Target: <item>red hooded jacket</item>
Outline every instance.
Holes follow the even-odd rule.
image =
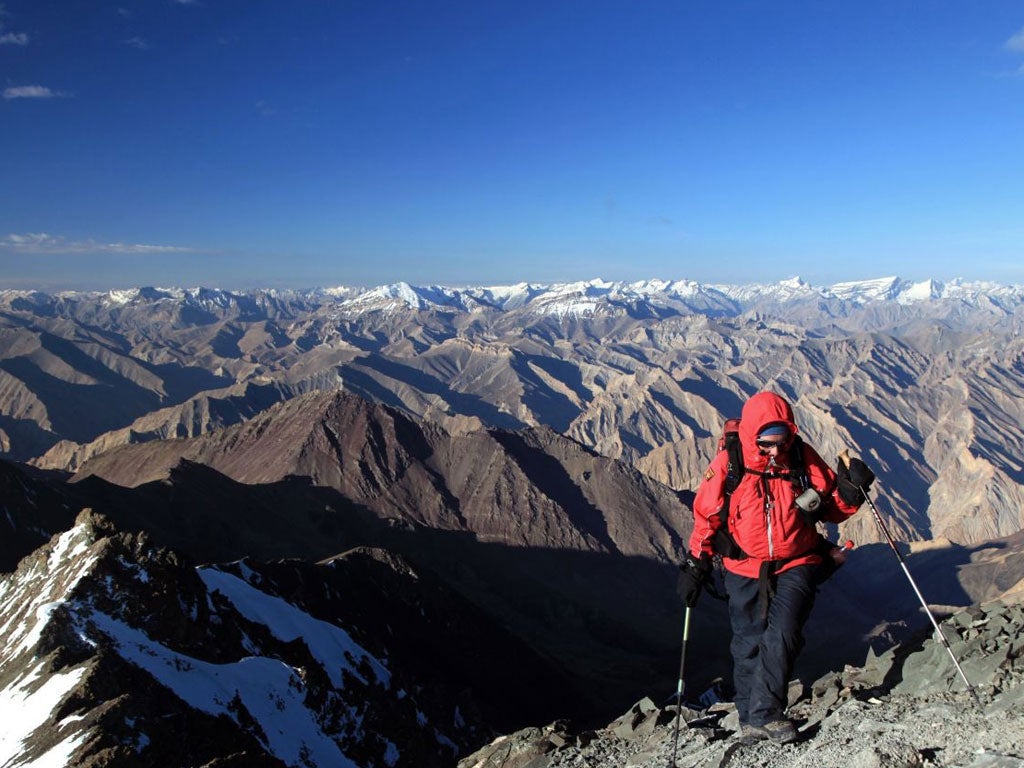
[[[804,518],[794,501],[799,492],[787,475],[765,477],[745,472],[731,496],[728,515],[729,531],[737,544],[749,557],[741,559],[722,558],[728,571],[756,579],[763,561],[779,561],[777,573],[798,565],[819,563],[821,559],[814,551],[820,539],[817,529]],[[745,468],[766,473],[771,469],[769,456],[762,454],[756,444],[756,436],[766,425],[784,422],[792,437],[798,433],[791,406],[782,397],[770,392],[761,392],[751,397],[742,408],[739,437]],[[722,450],[711,463],[696,494],[693,507],[695,521],[689,549],[695,556],[712,553],[712,537],[721,524],[720,513],[725,502],[725,483],[728,466],[728,453]],[[858,510],[845,503],[838,494],[835,473],[810,445],[802,443],[803,461],[809,483],[823,498],[818,514],[824,520],[838,524]],[[778,469],[787,469],[789,450],[781,450],[775,458]]]

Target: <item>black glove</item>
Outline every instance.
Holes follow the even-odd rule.
[[[692,554],[688,553],[681,566],[677,584],[677,592],[687,607],[694,607],[711,570],[711,562],[709,554],[703,553],[696,559]]]
[[[869,489],[876,476],[867,465],[858,458],[850,458],[847,463],[841,457],[837,465],[838,488],[839,494],[843,501],[849,505],[859,507],[866,500],[863,491]]]
[[[848,548],[837,546],[822,535],[813,552],[820,557],[821,562],[812,572],[815,583],[821,584],[828,580],[845,562]],[[852,541],[847,545],[852,547]]]

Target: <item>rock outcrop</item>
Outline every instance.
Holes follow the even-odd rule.
[[[793,744],[745,743],[740,739],[735,708],[728,702],[715,701],[715,691],[707,691],[705,705],[689,698],[679,712],[673,702],[657,706],[650,698],[641,700],[619,718],[600,729],[578,731],[565,721],[554,721],[549,726],[529,728],[502,737],[458,762],[459,768],[558,768],[583,764],[595,768],[658,768],[673,764],[689,768],[853,766],[857,768],[1016,768],[1024,765],[1024,657],[1020,632],[1024,624],[1024,605],[994,602],[962,610],[941,623],[943,633],[977,694],[977,700],[967,690],[944,645],[932,637],[920,638],[867,659],[864,665],[830,673],[808,685],[793,681],[789,712],[799,727],[800,738]]]
[[[85,510],[71,528],[22,561],[16,571],[0,578],[0,712],[4,712],[4,735],[0,742],[0,763],[90,766],[187,765],[305,766],[448,766],[464,751],[489,739],[497,722],[515,723],[524,696],[544,690],[552,703],[560,697],[550,683],[558,674],[469,604],[401,558],[378,549],[357,549],[319,563],[238,561],[228,565],[195,567],[177,553],[156,546],[147,535],[120,532],[104,517]],[[497,662],[514,657],[515,666]]]

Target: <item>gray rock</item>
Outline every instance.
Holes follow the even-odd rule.
[[[459,761],[458,768],[524,768],[537,758],[551,751],[554,747],[544,736],[543,730],[537,728],[527,728],[508,736],[500,737],[482,749]]]
[[[881,744],[874,744],[852,755],[847,765],[848,768],[916,768],[923,764],[921,756],[913,746],[905,743],[885,743]]]
[[[962,768],[1022,768],[1024,765],[1024,760],[1017,757],[1006,755],[991,754],[987,753],[980,756]]]
[[[1024,661],[1019,652],[1023,647],[1014,627],[1024,613],[1020,606],[998,608],[992,605],[956,614],[942,625],[949,642],[967,656],[961,662],[974,676],[986,708],[982,711],[965,692],[956,690],[958,676],[946,650],[934,637],[927,637],[916,647],[867,657],[864,668],[850,667],[824,675],[809,685],[796,682],[789,688],[794,700],[789,712],[800,727],[800,737],[794,744],[742,743],[736,736],[739,726],[735,706],[723,701],[701,712],[683,707],[680,714],[687,727],[680,730],[675,748],[677,768],[820,768],[825,765],[852,768],[1024,768],[1024,712]],[[649,699],[642,699],[620,718],[586,742],[566,733],[561,747],[530,758],[533,762],[506,764],[518,768],[665,768],[672,765],[675,708],[657,709]],[[883,683],[889,671],[902,672],[904,678],[895,691],[886,691]],[[479,768],[490,768],[503,763],[484,763]]]
[[[618,738],[626,740],[648,736],[652,733],[657,723],[660,711],[650,698],[646,697],[639,701],[625,714],[609,725],[608,729]]]

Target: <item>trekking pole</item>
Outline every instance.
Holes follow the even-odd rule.
[[[873,515],[875,521],[897,559],[920,602],[930,620],[941,643],[949,655],[957,672],[958,672],[980,710],[982,705],[975,689],[965,674],[937,620],[927,604],[917,584],[911,574],[904,558],[898,549],[887,527],[883,521],[877,508],[868,494],[868,489],[858,486]],[[840,460],[849,467],[849,453],[844,449],[840,454]]]
[[[683,691],[684,691],[684,681],[685,663],[688,640],[691,611],[690,606],[686,606],[684,618],[684,623],[681,650],[680,664],[676,696],[677,705],[671,762],[671,768],[676,768],[676,758],[681,715]]]

